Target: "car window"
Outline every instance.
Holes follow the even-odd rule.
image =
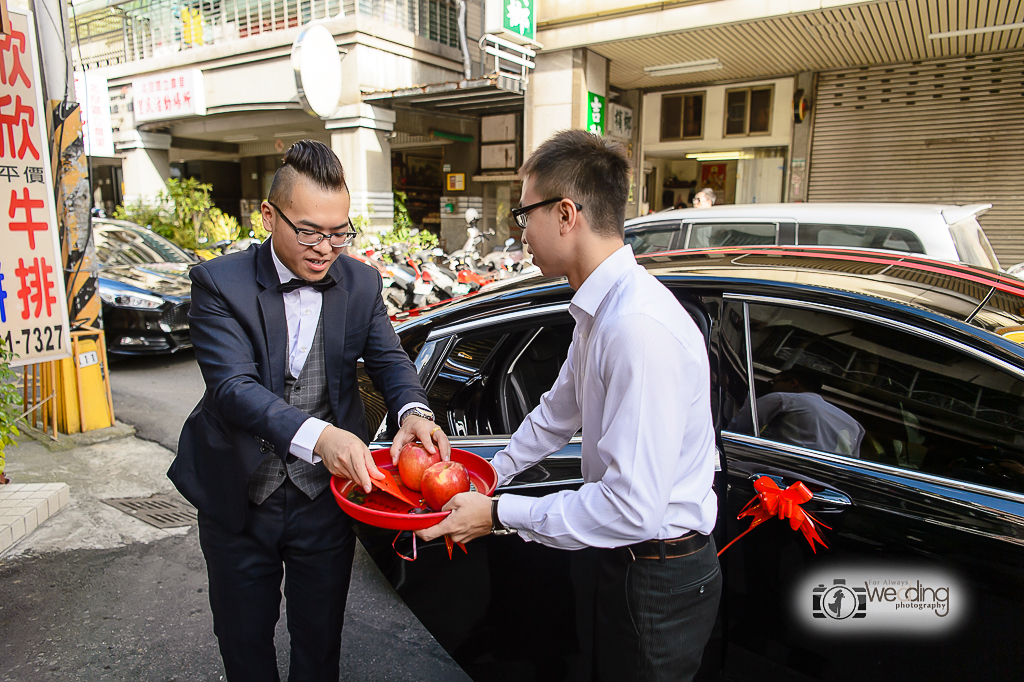
[[[772,245],[776,244],[777,227],[775,223],[693,223],[690,230],[687,248]]]
[[[189,263],[193,262],[186,253],[173,244],[158,236],[148,232],[112,227],[102,227],[94,230],[95,245],[98,259],[104,265],[130,265],[169,262],[174,263]]]
[[[910,230],[895,228],[830,224],[807,224],[801,223],[798,228],[798,245],[812,245],[867,248],[893,250],[914,253],[925,253],[923,245],[916,235]]]
[[[527,414],[539,404],[540,398],[553,384],[566,357],[572,337],[573,324],[569,322],[487,330],[459,338],[445,357],[435,379],[427,390],[430,406],[451,435],[509,435],[515,431]]]
[[[728,430],[845,456],[858,458],[1017,492],[1024,492],[1024,380],[954,347],[867,320],[790,307],[749,304],[751,358],[754,366],[756,407],[752,414],[749,405],[735,417]]]
[[[671,223],[658,223],[654,225],[634,229],[626,233],[625,242],[631,246],[635,255],[660,252],[673,249],[674,239],[679,230],[679,222]]]

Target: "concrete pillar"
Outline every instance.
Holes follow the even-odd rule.
[[[527,116],[524,133],[524,153],[527,158],[540,144],[559,131],[569,129],[583,129],[587,128],[588,92],[603,96],[607,105],[607,82],[608,60],[586,48],[552,52],[540,52],[535,59],[536,67],[532,72],[525,99],[525,109]]]
[[[352,199],[351,217],[363,216],[368,219],[370,227],[380,231],[389,231],[393,225],[394,211],[391,170],[390,133],[394,130],[395,112],[363,103],[343,105],[332,118],[326,121],[326,127],[331,133],[331,146],[339,158],[344,168]]]
[[[115,133],[115,147],[118,153],[123,159],[122,165],[125,203],[135,203],[141,200],[148,203],[154,200],[156,195],[166,187],[166,181],[170,176],[169,152],[171,136],[164,134],[149,133],[132,130],[127,133]]]
[[[813,121],[815,108],[817,74],[812,72],[804,72],[798,74],[795,79],[795,91],[803,90],[803,95],[811,104],[811,113],[801,123],[792,118],[792,141],[789,152],[789,177],[785,193],[785,201],[792,202],[801,202],[806,200],[807,180],[809,176],[813,131]]]

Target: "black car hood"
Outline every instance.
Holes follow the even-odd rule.
[[[128,266],[109,266],[101,268],[99,274],[101,278],[165,296],[180,298],[189,298],[191,289],[189,274],[194,264],[176,263],[153,263]]]

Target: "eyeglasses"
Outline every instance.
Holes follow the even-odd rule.
[[[328,234],[315,230],[300,228],[296,227],[283,211],[272,202],[266,202],[273,207],[281,217],[293,230],[296,234],[298,243],[305,246],[315,246],[320,244],[326,236],[328,237],[330,245],[334,248],[342,248],[351,244],[357,234],[356,232],[350,231]],[[351,220],[349,220],[348,225],[352,225]]]
[[[556,197],[519,208],[512,209],[511,214],[513,219],[518,226],[523,229],[527,229],[528,217],[528,213],[543,206],[562,201],[565,197]],[[572,202],[578,211],[583,208],[580,203]]]

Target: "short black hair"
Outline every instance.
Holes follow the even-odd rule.
[[[543,143],[526,161],[519,170],[520,179],[531,178],[535,192],[543,199],[559,197],[568,198],[584,206],[582,211],[594,232],[604,236],[624,236],[625,211],[631,178],[631,165],[621,144],[607,138],[601,138],[579,129],[560,131]]]
[[[336,154],[325,144],[316,140],[304,139],[293,144],[285,154],[283,164],[275,174],[268,198],[270,202],[280,205],[289,203],[295,180],[298,176],[304,176],[325,191],[348,191],[343,168]]]
[[[823,385],[823,379],[819,373],[804,366],[797,365],[787,369],[783,369],[775,378],[775,380],[794,380],[806,390],[813,392],[820,392]]]

